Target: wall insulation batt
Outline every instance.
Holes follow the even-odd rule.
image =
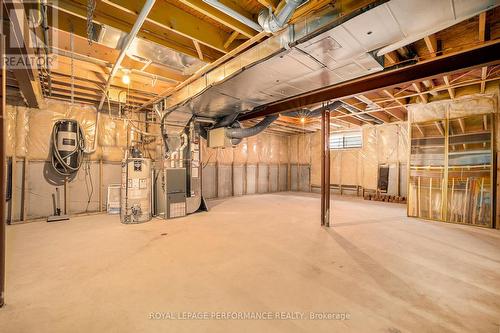
[[[392,168],[400,167],[403,171],[407,162],[408,140],[407,123],[394,123],[374,126],[365,126],[361,128],[363,139],[363,148],[331,150],[330,155],[330,174],[331,184],[351,186],[361,186],[366,189],[377,189],[377,183],[378,169],[380,165],[386,165]],[[314,191],[320,189],[321,179],[321,134],[319,131],[312,134],[304,134],[296,136],[292,136],[290,141],[291,163],[305,166],[310,164],[311,170],[311,185]],[[403,186],[401,195],[405,195]]]
[[[241,143],[234,147],[213,149],[207,147],[206,141],[202,139],[203,173],[203,193],[206,198],[237,196],[250,194],[274,192],[287,190],[288,168],[288,137],[272,134],[262,133],[256,136],[243,139]]]
[[[74,119],[78,121],[84,130],[87,147],[92,148],[95,130],[96,111],[95,107],[51,100],[47,100],[45,106],[39,109],[33,109],[17,106],[7,106],[8,119],[6,131],[7,135],[7,156],[13,160],[13,198],[9,216],[12,221],[45,217],[53,214],[52,194],[58,186],[62,191],[61,204],[68,214],[96,211],[105,206],[107,185],[120,183],[120,162],[123,158],[127,143],[127,127],[123,119],[110,119],[109,115],[104,113],[100,115],[99,132],[96,151],[86,156],[88,162],[83,164],[76,176],[68,183],[64,192],[64,183],[55,180],[50,162],[50,154],[52,127],[55,122],[60,119]],[[64,195],[68,201],[64,208]],[[23,193],[23,182],[26,186]]]

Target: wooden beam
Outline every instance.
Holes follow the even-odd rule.
[[[485,42],[486,40],[486,23],[487,13],[486,11],[479,14],[479,41],[481,42]]]
[[[434,90],[435,88],[435,87],[434,83],[432,79],[430,79],[422,81],[427,90],[431,95],[436,96],[437,96],[438,92]]]
[[[225,43],[224,42],[224,47],[225,49],[229,49],[230,46],[237,37],[238,37],[239,33],[238,31],[234,31],[229,37]]]
[[[424,133],[421,127],[417,122],[415,125],[414,123],[414,125],[420,133],[422,137],[425,137]]]
[[[75,65],[73,71],[75,79],[88,80],[95,87],[103,87],[110,72],[110,68],[104,67],[79,60],[73,60]],[[169,84],[164,82],[157,82],[154,86],[151,78],[150,79],[136,75],[133,72],[130,74],[131,82],[128,86],[124,84],[121,79],[121,73],[114,78],[113,77],[112,86],[126,90],[130,89],[157,94],[169,87],[173,87],[173,84]],[[61,75],[71,77],[71,59],[63,56],[58,56],[58,65],[53,67],[54,76]]]
[[[273,11],[276,10],[276,3],[275,5],[274,1],[268,0],[258,0],[259,3],[263,5],[263,6],[267,8],[271,7]]]
[[[10,21],[10,30],[8,42],[9,47],[6,48],[6,54],[15,54],[17,58],[32,59],[39,59],[40,56],[36,53],[33,47],[28,33],[30,30],[23,3],[21,0],[11,0],[2,3]],[[38,72],[38,66],[34,63],[23,65],[15,65],[10,69],[13,73],[17,81],[21,92],[26,102],[29,107],[38,108],[43,104],[43,98],[41,92],[41,87]]]
[[[384,89],[383,92],[395,102],[401,106],[401,107],[407,111],[406,104],[406,103],[401,102],[401,100],[397,98],[390,92],[386,89]],[[395,117],[402,121],[404,121],[406,120],[403,114],[398,116],[399,115],[394,114]],[[396,110],[390,110],[393,112]]]
[[[149,23],[191,39],[221,52],[225,52],[223,47],[223,43],[226,38],[227,33],[219,29],[205,20],[185,11],[178,7],[164,0],[157,0],[145,23]],[[99,0],[95,11],[101,11],[108,14],[110,10],[118,10],[117,15],[119,15],[123,12],[137,16],[142,7],[142,2],[134,0]],[[86,0],[71,0],[80,2],[86,4]],[[145,29],[148,29],[146,24]]]
[[[194,39],[199,40],[196,36],[191,37],[186,33],[180,33],[180,23],[173,25],[176,29],[167,29],[165,24],[147,19],[142,28],[139,32],[137,36],[193,57],[197,58],[198,55],[192,41]],[[126,33],[130,31],[137,17],[136,13],[132,11],[124,11],[118,12],[118,9],[109,3],[99,1],[94,14],[94,23],[107,25]],[[62,0],[55,3],[49,2],[49,6],[51,6],[58,9],[59,22],[69,21],[73,25],[80,21],[86,22],[86,0]],[[207,36],[213,36],[212,32],[219,34],[217,38],[218,42],[215,42],[215,37],[207,37],[202,44],[210,44],[209,40],[213,42],[212,47],[205,47],[204,52],[204,57],[205,61],[213,61],[219,58],[226,52],[223,48],[223,42],[225,38],[216,27],[212,26],[212,30],[207,32]],[[194,29],[201,35],[204,29],[209,29],[206,22],[202,25],[197,25],[190,27],[190,31]],[[70,32],[68,25],[58,23],[60,29]],[[182,26],[188,25],[190,21],[182,23]],[[85,33],[82,37],[88,38]],[[136,7],[141,3],[135,3]],[[78,30],[74,33],[80,33]],[[154,13],[155,9],[151,12]]]
[[[487,72],[488,68],[487,66],[483,66],[481,70],[481,81],[480,90],[481,94],[484,94],[486,86]]]
[[[425,37],[424,38],[424,39],[426,46],[429,51],[431,57],[436,57],[438,50],[437,40],[435,36],[436,35],[430,35]]]
[[[95,42],[90,48],[85,37],[73,35],[73,50],[75,54],[94,59],[102,61],[110,65],[115,61],[120,51]],[[164,66],[159,66],[150,64],[144,69],[144,63],[127,57],[123,61],[122,66],[129,69],[139,71],[177,82],[182,82],[189,77],[177,71]],[[56,53],[58,49],[69,52],[71,51],[70,38],[70,33],[52,28],[51,28],[50,33],[57,37]]]
[[[363,95],[358,95],[354,97],[368,105],[373,105],[379,108],[383,111],[400,121],[404,121],[405,119],[405,115],[402,111],[395,109],[388,109],[383,106],[380,102],[376,102],[365,95],[361,94]]]
[[[384,54],[385,58],[389,64],[390,65],[394,65],[398,63],[399,61],[399,56],[396,51],[394,51]]]
[[[202,60],[204,59],[203,53],[198,42],[195,40],[193,40],[194,45],[196,49],[198,56],[199,59]]]
[[[450,85],[450,81],[448,76],[446,75],[442,77],[444,81],[450,97],[452,99],[456,98],[455,97],[455,96],[454,87],[453,89]]]
[[[348,99],[343,99],[342,102],[361,112],[365,112],[367,108],[367,104],[365,102],[361,102],[361,101],[357,102],[356,99],[350,98],[346,98]],[[390,121],[390,117],[383,111],[374,111],[369,113],[370,115],[379,120],[385,123],[391,122]]]
[[[225,26],[229,27],[232,30],[237,31],[241,34],[249,38],[254,37],[257,33],[256,31],[235,19],[226,14],[225,14],[206,3],[202,0],[177,0],[182,4],[201,13]]]
[[[427,103],[428,100],[427,95],[423,90],[421,86],[420,82],[415,82],[412,84],[414,88],[418,94],[423,104]]]
[[[445,133],[441,123],[439,121],[435,121],[434,123],[438,130],[442,137],[443,135],[444,137]]]
[[[465,126],[464,119],[462,118],[458,118],[459,125],[462,132],[463,133],[465,133]]]

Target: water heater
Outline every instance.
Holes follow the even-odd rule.
[[[127,157],[122,163],[121,199],[121,211],[120,215],[122,223],[140,223],[149,221],[152,217],[151,206],[151,160],[146,158],[138,157]]]

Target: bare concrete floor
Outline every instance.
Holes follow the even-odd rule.
[[[332,210],[333,229],[319,227],[319,197],[315,195],[285,193],[234,198],[216,202],[210,213],[198,214],[168,222],[157,220],[139,225],[121,225],[117,216],[99,215],[72,219],[68,222],[51,223],[39,222],[7,227],[7,274],[6,307],[0,310],[0,332],[7,332],[195,332],[334,332],[499,332],[500,316],[500,232],[480,228],[408,219],[403,205],[363,201],[358,199],[334,198]],[[150,312],[168,312],[168,316],[184,316],[193,311],[276,312],[290,311],[303,313],[303,320],[149,320]],[[349,320],[309,320],[310,312],[349,313]]]

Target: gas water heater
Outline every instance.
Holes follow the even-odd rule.
[[[147,222],[152,219],[151,202],[151,159],[143,158],[138,149],[132,149],[131,151],[122,162],[121,199],[121,222],[126,224]]]

